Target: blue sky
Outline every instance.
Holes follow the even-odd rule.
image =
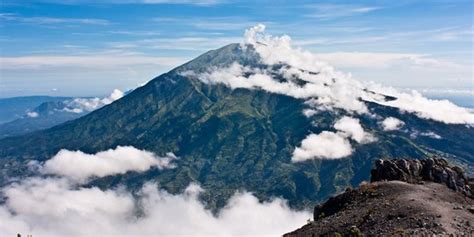
[[[342,71],[351,73],[357,79],[364,82],[373,81],[396,87],[441,90],[448,88],[453,91],[471,94],[474,89],[473,68],[473,1],[443,0],[415,1],[257,1],[205,0],[192,1],[186,0],[169,1],[165,0],[40,0],[24,1],[2,0],[0,4],[0,97],[28,95],[66,95],[81,96],[104,95],[116,88],[123,90],[135,87],[170,69],[207,51],[241,40],[244,30],[258,23],[264,23],[272,35],[287,34],[291,36],[294,45],[310,50]]]

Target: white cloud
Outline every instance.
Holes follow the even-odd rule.
[[[372,134],[365,132],[363,128],[360,123],[359,119],[352,118],[352,117],[345,116],[340,119],[334,124],[334,128],[344,133],[349,137],[350,137],[354,140],[359,143],[367,143],[372,142],[376,139],[372,136]]]
[[[372,134],[365,132],[358,119],[346,116],[342,116],[333,126],[339,132],[324,131],[318,134],[311,134],[302,140],[300,147],[295,148],[292,157],[292,162],[300,162],[312,159],[340,159],[349,156],[353,150],[349,138],[358,143],[365,144],[373,142],[377,139]]]
[[[33,118],[35,118],[39,116],[40,115],[36,112],[28,112],[26,113],[28,117]]]
[[[404,122],[396,118],[392,117],[388,117],[382,121],[382,126],[384,131],[391,131],[400,129],[404,124]]]
[[[303,113],[307,118],[308,116],[308,118],[313,116],[313,115],[317,114],[317,110],[311,109],[305,109],[304,111],[303,109]]]
[[[443,138],[439,135],[431,131],[427,132],[424,132],[419,135],[424,136],[425,136],[435,139],[439,139]]]
[[[83,182],[92,177],[103,177],[111,175],[122,174],[131,171],[145,171],[153,167],[161,169],[174,167],[171,162],[177,158],[172,153],[168,153],[166,157],[158,157],[150,152],[139,150],[133,147],[123,146],[118,146],[116,149],[112,149],[94,154],[86,154],[80,151],[61,150],[53,157],[49,160],[45,162],[42,172],[49,174],[53,174],[63,176],[78,182]]]
[[[372,85],[368,88],[375,92],[396,97],[396,99],[388,101],[374,100],[373,101],[382,105],[399,108],[400,110],[413,113],[419,117],[433,120],[450,124],[474,124],[474,113],[465,108],[458,106],[447,100],[439,100],[429,99],[423,96],[418,92],[413,90],[411,93],[406,93],[400,92],[392,88],[389,88],[378,85]],[[371,98],[367,98],[365,99],[371,100]]]
[[[352,152],[352,148],[350,143],[343,134],[326,131],[324,131],[319,134],[310,134],[301,142],[301,146],[296,148],[293,153],[292,162],[300,162],[312,159],[336,159],[343,158],[349,156]]]
[[[308,51],[298,48],[293,48],[291,39],[288,35],[276,36],[272,36],[265,33],[266,26],[262,24],[259,24],[245,31],[244,38],[241,45],[245,48],[248,45],[252,45],[258,53],[264,63],[271,65],[281,63],[285,63],[294,67],[319,73],[323,76],[332,77],[346,77],[347,75],[337,71],[328,64],[317,59],[315,55]]]
[[[123,189],[102,190],[96,187],[88,188],[75,186],[64,179],[50,179],[32,178],[1,189],[7,200],[0,208],[0,233],[6,236],[12,236],[17,234],[39,236],[142,236],[146,235],[175,236],[277,236],[297,228],[312,216],[309,212],[291,210],[284,200],[277,198],[272,201],[261,203],[251,194],[247,192],[240,192],[235,194],[224,208],[219,211],[218,215],[214,215],[199,202],[198,195],[202,189],[193,183],[181,194],[173,195],[165,191],[157,189],[157,185],[152,183],[145,184],[135,196]]]
[[[124,95],[125,94],[121,91],[117,89],[114,89],[113,91],[107,99],[111,102],[110,103],[123,97]]]
[[[366,92],[361,89],[361,85],[353,80],[349,80],[343,76],[336,79],[330,75],[322,74],[315,74],[295,68],[282,68],[279,72],[289,81],[285,82],[281,82],[273,79],[269,70],[245,67],[237,63],[232,63],[228,68],[220,68],[197,75],[187,72],[183,75],[190,76],[194,76],[206,83],[221,83],[233,88],[262,89],[272,93],[282,94],[302,99],[307,99],[307,104],[316,108],[332,109],[333,107],[343,109],[349,112],[367,113],[368,109],[360,99]],[[295,75],[307,83],[301,86],[294,82]]]
[[[64,108],[64,111],[74,113],[79,113],[90,112],[109,104],[123,97],[124,93],[118,89],[114,89],[112,93],[107,97],[105,97],[101,99],[96,97],[94,98],[76,98],[70,101],[66,101],[66,108]]]
[[[227,205],[215,215],[200,202],[199,195],[203,190],[198,184],[190,184],[183,193],[174,195],[159,189],[157,184],[148,182],[137,192],[131,193],[122,187],[104,190],[96,187],[85,187],[75,181],[91,175],[100,177],[104,174],[116,174],[125,168],[142,171],[147,169],[148,165],[139,163],[155,163],[156,158],[153,154],[125,147],[90,155],[66,151],[60,152],[43,165],[36,163],[37,168],[44,171],[54,167],[52,172],[64,176],[46,178],[32,177],[1,188],[1,193],[6,199],[0,206],[0,233],[8,236],[20,233],[24,235],[31,234],[35,236],[135,236],[148,235],[171,236],[271,236],[280,235],[296,228],[312,216],[308,211],[291,210],[284,199],[277,198],[267,202],[259,202],[256,197],[245,191],[235,193],[228,201]],[[169,161],[162,161],[161,166],[169,166]],[[168,155],[171,159],[175,159],[174,155]]]
[[[321,61],[312,53],[291,46],[291,40],[289,36],[273,37],[264,33],[266,27],[260,24],[247,30],[244,35],[243,48],[252,45],[260,56],[263,63],[270,65],[284,63],[290,65],[290,69],[284,69],[281,73],[288,78],[293,75],[309,83],[303,86],[287,83],[274,82],[270,85],[268,78],[264,80],[266,84],[256,86],[252,80],[261,78],[241,78],[237,81],[273,92],[281,93],[298,98],[305,98],[324,107],[334,107],[343,109],[349,112],[366,113],[368,108],[359,99],[375,102],[384,105],[398,108],[403,111],[411,112],[420,117],[447,123],[469,124],[474,123],[474,114],[464,108],[457,106],[446,100],[431,100],[416,92],[410,94],[399,92],[393,89],[375,85],[364,86],[350,76],[339,72],[327,64]],[[435,60],[416,57],[411,57],[415,64],[440,66],[445,65]],[[386,101],[381,95],[394,95],[395,100]],[[303,72],[300,69],[318,73],[316,75]],[[229,74],[237,74],[239,70],[233,70]],[[366,88],[377,93],[367,93]],[[225,77],[219,80],[226,81]]]

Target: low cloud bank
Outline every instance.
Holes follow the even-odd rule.
[[[300,147],[295,148],[292,158],[292,162],[300,162],[312,159],[338,159],[346,157],[352,154],[353,149],[349,140],[350,139],[354,140],[355,142],[364,144],[372,142],[376,140],[372,134],[365,132],[361,125],[359,120],[348,116],[345,116],[335,122],[334,127],[339,132],[324,131],[318,134],[310,134],[302,141]]]
[[[312,216],[309,212],[291,210],[283,199],[276,199],[270,202],[260,203],[255,196],[246,192],[236,193],[216,216],[206,209],[198,199],[200,187],[196,185],[190,185],[183,194],[173,195],[165,191],[158,189],[156,184],[150,183],[145,184],[136,198],[128,192],[118,189],[104,191],[97,188],[81,188],[75,187],[63,179],[44,179],[34,178],[2,190],[7,199],[6,203],[0,207],[0,232],[6,236],[14,236],[18,233],[42,236],[136,236],[144,235],[163,236],[266,236],[278,236],[297,228]]]
[[[139,236],[143,235],[168,236],[277,236],[295,229],[312,216],[308,211],[296,211],[289,208],[285,200],[277,198],[268,202],[259,202],[257,198],[248,192],[236,192],[224,208],[215,215],[204,207],[198,197],[203,190],[198,184],[192,184],[181,194],[173,195],[163,190],[155,183],[149,182],[142,186],[139,192],[132,194],[123,187],[103,190],[96,187],[86,187],[81,184],[83,178],[91,176],[100,177],[119,173],[125,170],[144,170],[151,165],[166,167],[171,163],[157,158],[150,153],[129,147],[119,147],[114,150],[110,150],[91,155],[80,152],[62,151],[42,165],[38,164],[40,170],[50,171],[60,176],[47,178],[32,177],[1,188],[0,192],[6,201],[0,206],[0,232],[2,236],[15,236],[19,233],[25,236],[29,234],[36,236]],[[169,155],[173,160],[175,155]]]
[[[159,157],[150,152],[141,150],[128,146],[119,146],[115,149],[112,149],[94,154],[88,154],[78,151],[61,150],[54,156],[50,160],[46,161],[42,169],[44,173],[63,176],[78,182],[83,182],[92,177],[102,177],[119,174],[123,174],[129,171],[136,171],[140,172],[148,170],[152,167],[156,167],[160,169],[176,167],[171,162],[178,158],[172,153],[168,153],[166,157]]]

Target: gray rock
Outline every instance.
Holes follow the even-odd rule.
[[[425,181],[440,183],[444,184],[451,189],[462,193],[471,198],[474,198],[472,188],[472,184],[460,167],[454,166],[450,166],[446,160],[441,158],[430,158],[432,159],[416,160],[403,159],[389,160],[379,160],[375,162],[375,167],[371,172],[371,182],[397,180],[412,183],[421,183]]]

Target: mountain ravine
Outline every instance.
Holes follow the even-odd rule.
[[[30,168],[31,161],[43,162],[62,149],[80,150],[89,154],[119,146],[132,146],[162,155],[171,151],[179,157],[176,163],[177,168],[164,170],[152,169],[142,173],[134,172],[97,179],[88,184],[106,188],[124,185],[131,191],[137,190],[147,181],[156,181],[161,187],[172,193],[182,192],[191,182],[199,183],[205,191],[201,197],[207,206],[215,210],[225,205],[228,198],[238,190],[252,191],[260,200],[268,200],[274,197],[281,197],[289,201],[290,206],[298,208],[308,207],[344,190],[347,186],[356,186],[361,182],[369,179],[370,171],[374,160],[382,158],[407,157],[418,159],[441,155],[470,172],[474,164],[474,129],[464,124],[448,124],[425,118],[371,101],[357,99],[368,108],[369,113],[356,113],[336,107],[329,109],[321,109],[311,116],[307,116],[302,112],[310,108],[306,99],[252,88],[232,88],[222,83],[211,83],[199,79],[196,75],[216,68],[227,67],[236,62],[244,67],[246,76],[250,76],[261,69],[280,83],[290,79],[281,72],[287,68],[299,70],[307,75],[315,75],[319,73],[291,67],[283,62],[270,65],[261,60],[258,52],[250,45],[244,48],[239,44],[233,44],[210,51],[187,63],[159,76],[120,99],[83,117],[46,130],[0,140],[0,185],[5,185],[23,177],[33,175],[35,171]],[[329,131],[339,134],[334,128],[334,124],[343,116],[356,117],[365,131],[375,137],[368,143],[349,140],[352,154],[336,159],[310,159],[296,163],[292,159],[294,151],[308,135]],[[382,128],[381,121],[388,117],[396,117],[405,123],[403,129],[387,131]],[[294,85],[303,85],[307,82],[298,78],[292,78]],[[441,138],[422,135],[422,133],[435,134]]]

